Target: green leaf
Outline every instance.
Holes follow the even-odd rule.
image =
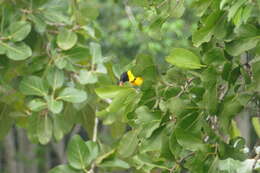
[[[64,54],[63,58],[68,58],[70,62],[75,63],[85,63],[90,60],[90,50],[88,49],[89,48],[76,46],[68,50],[63,52]]]
[[[161,151],[162,146],[163,142],[163,138],[165,138],[166,137],[165,130],[161,128],[157,130],[152,134],[152,136],[147,139],[143,141],[141,147],[139,147],[141,152],[143,153],[155,151],[155,152],[157,151]]]
[[[68,63],[67,59],[62,57],[59,57],[55,59],[54,62],[56,67],[60,69],[61,69],[65,68]]]
[[[4,47],[7,57],[13,60],[17,60],[16,61],[20,60],[24,60],[28,58],[32,55],[32,51],[30,47],[24,43],[23,42],[21,43],[5,43],[0,41],[0,46]]]
[[[166,76],[166,80],[170,83],[175,83],[179,85],[181,85],[185,84],[185,83],[187,79],[187,78],[182,69],[176,67],[172,67],[174,68],[171,68],[167,71]]]
[[[122,90],[115,98],[112,102],[107,109],[107,111],[112,112],[118,112],[120,109],[123,113],[127,113],[132,111],[134,106],[135,106],[135,102],[138,102],[140,98],[140,92],[139,94],[133,89],[130,89],[126,90]]]
[[[249,50],[255,48],[260,39],[259,35],[258,37],[254,37],[242,38],[235,40],[234,40],[230,42],[226,45],[226,50],[229,54],[233,56],[237,56],[243,53],[244,52]]]
[[[155,112],[151,112],[149,108],[146,106],[142,106],[138,107],[135,111],[136,115],[137,113],[137,118],[136,123],[146,123],[148,122],[160,120],[161,117],[159,112],[159,115],[158,113],[156,114]]]
[[[179,154],[180,156],[180,154],[183,149],[182,147],[177,141],[175,132],[172,132],[172,133],[169,139],[169,148],[172,154],[177,157]]]
[[[224,6],[232,1],[233,0],[221,0],[220,5],[220,9],[223,9]]]
[[[90,45],[90,52],[92,56],[92,64],[99,64],[103,62],[102,57],[101,46],[97,43],[91,42]]]
[[[77,34],[74,32],[67,29],[64,29],[60,31],[57,37],[57,43],[60,48],[64,50],[66,50],[70,49],[76,44],[77,40]]]
[[[30,95],[45,96],[48,94],[48,88],[47,86],[41,78],[37,76],[27,76],[29,77],[25,77],[21,82],[19,88],[22,93],[26,95]]]
[[[60,92],[60,93],[57,99],[57,100],[60,99],[68,102],[75,103],[80,103],[86,100],[87,98],[87,93],[85,91],[76,89],[76,88],[69,87],[64,89]]]
[[[97,82],[98,80],[98,79],[95,72],[91,71],[88,71],[83,69],[81,71],[80,69],[79,78],[78,77],[80,84],[84,84],[82,85],[89,84],[93,84]]]
[[[233,158],[229,158],[225,160],[219,160],[219,170],[224,171],[228,173],[236,173],[236,170],[241,166],[241,162],[237,160],[231,159]]]
[[[38,124],[39,120],[38,122],[39,117],[38,115],[40,114],[33,112],[32,113],[28,118],[28,124],[29,124],[27,128],[27,132],[29,140],[33,143],[39,143],[37,130],[38,126]]]
[[[44,145],[48,143],[51,139],[53,130],[52,131],[53,127],[53,126],[51,118],[47,114],[43,115],[38,114],[37,117],[38,115],[37,128],[37,134],[39,142]]]
[[[138,124],[142,124],[142,129],[139,135],[140,136],[142,136],[146,138],[149,138],[156,129],[160,126],[161,118],[160,112],[151,112],[147,106],[141,106],[135,110],[136,115],[137,113],[137,118],[135,122]]]
[[[176,67],[191,69],[199,69],[203,67],[205,67],[205,65],[200,64],[200,60],[198,56],[197,56],[192,52],[188,50],[181,48],[174,48],[171,52],[169,56],[166,57],[166,61],[170,63],[171,64],[178,66]]]
[[[37,112],[42,111],[42,110],[47,108],[47,105],[45,101],[41,99],[34,99],[30,101],[27,106],[31,109],[30,110]]]
[[[29,14],[30,21],[31,19],[34,24],[34,27],[35,31],[41,34],[45,32],[46,30],[47,25],[44,20],[42,16],[40,15],[35,14],[33,15],[34,14]]]
[[[54,117],[53,115],[53,135],[56,141],[60,141],[63,137],[64,135],[63,122],[62,122],[60,117],[59,115],[55,115]]]
[[[213,0],[196,0],[198,1],[193,1],[192,6],[196,11],[196,15],[200,17],[204,15],[204,14],[212,3]]]
[[[195,135],[196,134],[190,134],[192,133],[183,130],[179,128],[175,130],[175,133],[177,141],[181,146],[189,150],[194,151],[203,150],[205,149],[205,145],[200,137]]]
[[[260,138],[260,118],[258,117],[253,117],[252,120],[252,124],[255,130],[255,131],[259,138]]]
[[[94,109],[88,104],[86,104],[83,109],[80,109],[79,113],[78,111],[79,120],[78,120],[81,125],[86,129],[88,136],[88,137],[92,139],[93,137],[93,132],[95,124],[96,113]]]
[[[227,18],[228,16],[228,21],[230,21],[232,19],[239,9],[247,0],[237,0],[228,11],[228,15]]]
[[[169,10],[171,16],[177,18],[179,18],[184,14],[185,10],[184,1],[182,0],[178,1],[172,1],[171,4],[170,12]]]
[[[31,29],[31,24],[29,22],[25,21],[19,21],[17,22],[12,22],[12,23],[9,28],[10,32],[10,36],[12,41],[16,42],[21,41],[25,38],[26,38],[29,33],[30,33]]]
[[[208,65],[223,65],[223,64],[226,60],[224,56],[224,54],[222,50],[223,49],[217,48],[212,48],[203,55],[203,60],[204,60],[203,62]]]
[[[95,20],[98,17],[99,13],[99,8],[95,1],[80,1],[79,4],[79,11],[78,11],[80,14],[80,23],[85,24],[87,24],[85,23],[91,20]],[[87,10],[87,14],[86,12]]]
[[[48,97],[48,108],[52,113],[56,114],[60,113],[63,109],[63,103],[62,101],[58,101],[56,100],[52,97]]]
[[[90,154],[90,151],[89,151],[87,146],[80,136],[78,135],[76,135],[72,137],[68,145],[67,151],[67,155],[68,161],[70,165],[71,166],[76,169],[86,169],[89,165],[90,163],[88,159],[88,155]]]
[[[105,168],[118,168],[129,169],[130,167],[130,165],[126,162],[118,158],[114,158],[112,159],[108,159],[104,161],[100,164],[99,165],[100,167]]]
[[[197,47],[201,45],[201,44],[205,42],[209,42],[210,41],[212,36],[214,33],[215,27],[221,22],[221,18],[223,14],[224,13],[220,11],[216,11],[209,15],[206,20],[204,26],[203,26],[199,29],[193,33],[192,37],[192,41],[195,46]],[[223,18],[222,20],[224,20]]]
[[[49,171],[47,172],[50,173],[79,173],[79,171],[75,170],[68,165],[60,165],[58,166],[57,166]]]
[[[69,17],[66,15],[65,15],[63,11],[55,9],[53,9],[49,7],[47,8],[42,11],[43,13],[43,17],[45,21],[53,23],[60,23],[64,24],[71,25],[71,21]],[[51,1],[50,1],[48,2],[53,2]],[[66,11],[68,8],[67,6],[67,8]],[[64,1],[63,2],[64,4]]]
[[[206,91],[203,96],[203,102],[205,106],[206,109],[210,115],[215,115],[217,111],[218,100],[217,91],[216,85],[211,86],[213,87],[208,87]]]
[[[62,86],[64,82],[64,75],[63,71],[56,68],[53,68],[49,69],[49,70],[47,74],[47,79],[50,86],[55,90],[61,87],[62,87]]]
[[[122,137],[118,146],[118,153],[124,158],[126,158],[132,156],[136,150],[136,149],[138,145],[138,141],[139,141],[137,137],[137,132],[133,130],[128,132]]]
[[[186,109],[187,109],[187,105],[184,100],[181,99],[176,97],[174,97],[170,99],[166,102],[168,103],[166,104],[171,113],[172,113],[177,116],[180,116],[182,112]]]
[[[125,90],[129,90],[129,88],[125,87],[115,86],[117,85],[110,85],[112,86],[108,86],[97,88],[95,90],[96,94],[100,97],[104,99],[109,98],[113,98],[117,96],[120,92]]]
[[[232,98],[227,98],[223,103],[223,107],[220,114],[220,124],[222,129],[226,132],[228,132],[230,126],[231,120],[234,116],[235,116],[243,109],[243,105],[241,105],[239,101],[239,96]]]
[[[92,141],[88,141],[85,143],[89,151],[88,160],[89,163],[96,159],[99,153],[99,149],[97,143]]]

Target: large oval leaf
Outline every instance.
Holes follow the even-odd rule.
[[[72,31],[70,31],[66,29],[62,30],[58,35],[57,39],[57,43],[60,48],[64,50],[67,50],[71,48],[75,45],[77,41],[77,37],[76,33],[75,33]]]
[[[31,76],[24,78],[20,84],[20,90],[23,94],[28,95],[29,95],[46,96],[48,92],[48,88],[47,86],[41,78],[37,76]]]
[[[42,110],[47,108],[47,106],[46,102],[41,99],[36,98],[36,99],[31,100],[27,105],[30,109],[31,110],[37,112],[42,111]]]
[[[64,79],[64,75],[63,71],[56,68],[51,68],[48,72],[47,78],[48,82],[53,89],[55,89],[59,88],[63,85]]]
[[[25,21],[17,21],[19,22],[15,22],[10,25],[10,36],[12,40],[13,41],[18,42],[16,41],[21,41],[30,33],[31,29],[31,24],[29,22]]]
[[[79,77],[78,79],[80,83],[84,85],[85,84],[93,84],[97,82],[98,80],[96,73],[95,73],[92,71],[88,71],[84,69],[83,69],[81,70],[80,71]]]
[[[68,102],[75,103],[79,103],[85,101],[87,99],[87,95],[85,91],[79,90],[75,88],[69,87],[67,88],[66,88],[62,91],[61,92],[58,97],[57,99],[60,99]]]
[[[197,56],[192,52],[186,49],[180,48],[174,48],[171,52],[169,56],[166,57],[166,61],[169,62],[169,63],[181,68],[194,69],[199,69],[205,66],[201,64],[200,65],[200,60],[198,56]]]
[[[22,60],[26,59],[32,55],[32,51],[30,47],[24,43],[15,43],[17,44],[12,43],[8,43],[0,42],[0,44],[3,48],[4,47],[7,57],[13,60]]]
[[[127,133],[122,137],[122,138],[120,142],[118,147],[118,151],[121,156],[125,158],[128,157],[130,157],[135,151],[138,144],[138,140],[137,135],[138,135],[136,131],[131,131]]]
[[[37,115],[38,116],[37,127],[37,133],[38,139],[41,144],[46,144],[51,140],[52,134],[52,130],[53,126],[51,118],[47,115],[39,115],[41,114]]]
[[[75,170],[68,165],[60,165],[50,170],[48,173],[80,173],[76,170]]]
[[[106,98],[113,98],[117,95],[123,90],[129,90],[129,88],[125,87],[115,86],[117,85],[110,85],[112,86],[108,86],[97,88],[95,90],[96,94],[100,97],[105,99]]]
[[[88,156],[90,152],[87,146],[80,136],[76,135],[71,139],[71,140],[68,145],[67,152],[67,156],[70,166],[71,166],[76,169],[84,169],[89,166],[90,162],[89,163],[89,158]]]
[[[52,113],[56,114],[60,113],[63,109],[63,101],[58,101],[56,100],[52,97],[46,97],[48,101],[48,108]]]

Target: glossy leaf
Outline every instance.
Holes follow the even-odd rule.
[[[24,60],[28,58],[32,55],[32,51],[30,47],[24,43],[23,42],[21,43],[10,43],[10,42],[8,43],[0,42],[0,46],[4,47],[7,57],[11,59],[16,61],[23,60]]]
[[[48,100],[48,108],[52,113],[56,114],[60,113],[63,109],[63,103],[62,101],[58,101],[53,98],[54,97],[50,97]]]
[[[260,39],[260,38],[256,37],[250,37],[248,38],[242,38],[237,40],[231,41],[233,42],[228,43],[226,49],[229,54],[233,56],[237,56],[248,50],[255,48]]]
[[[79,90],[75,88],[69,87],[64,89],[59,93],[59,95],[57,99],[58,100],[60,99],[68,102],[75,103],[79,103],[85,101],[87,99],[87,95],[85,91]]]
[[[126,87],[114,86],[111,85],[111,86],[102,87],[98,88],[95,89],[96,94],[100,97],[104,99],[109,98],[113,98],[117,96],[120,92],[124,90],[128,90],[129,88]]]
[[[103,62],[102,58],[102,54],[100,45],[96,43],[92,42],[90,44],[90,52],[92,56],[92,63],[95,64],[99,64]]]
[[[40,111],[47,108],[47,103],[45,102],[41,99],[35,99],[31,100],[28,104],[28,107],[33,111],[39,112]]]
[[[130,165],[126,162],[122,160],[117,158],[112,158],[114,159],[109,159],[104,161],[104,162],[100,164],[100,167],[107,168],[118,168],[129,169],[130,167]]]
[[[215,28],[218,24],[219,21],[220,23],[220,19],[223,14],[221,11],[217,11],[215,12],[210,14],[207,18],[205,22],[205,25],[193,33],[192,37],[192,41],[195,46],[197,47],[201,45],[201,44],[205,42],[209,42],[211,38],[214,33]]]
[[[189,150],[194,151],[200,150],[204,150],[205,146],[205,143],[204,145],[202,139],[201,139],[197,136],[195,134],[191,134],[190,132],[182,130],[183,129],[177,129],[175,133],[177,141],[181,146]]]
[[[192,52],[188,50],[181,48],[174,48],[171,52],[169,56],[166,57],[166,61],[171,64],[181,68],[194,69],[199,69],[205,66],[200,63],[200,58],[197,56]]]
[[[125,158],[129,157],[134,154],[134,153],[136,150],[138,144],[138,140],[136,131],[132,131],[134,130],[130,131],[124,135],[120,141],[119,145],[118,146],[118,152],[121,156]]]
[[[30,33],[31,29],[31,24],[29,22],[25,21],[16,21],[18,22],[13,22],[10,26],[9,28],[10,32],[10,36],[12,40],[12,41],[16,42],[21,41],[25,38],[26,38],[29,33]]]
[[[77,40],[77,34],[72,31],[70,31],[66,29],[62,30],[61,31],[58,35],[57,38],[57,43],[60,48],[64,50],[66,50],[70,49],[76,44]]]
[[[64,75],[63,71],[56,68],[52,68],[48,71],[47,78],[49,84],[54,90],[59,88],[62,87],[64,80]]]
[[[19,88],[22,93],[26,95],[30,95],[45,96],[48,94],[48,88],[44,81],[40,77],[36,76],[27,76],[29,77],[25,77],[21,82]]]
[[[47,172],[50,173],[79,173],[79,171],[75,170],[68,165],[60,165],[54,168]]]
[[[53,126],[51,118],[50,119],[49,115],[39,115],[41,114],[37,115],[38,117],[37,130],[37,134],[39,142],[44,145],[45,144],[47,144],[51,139],[53,130]]]
[[[87,84],[93,84],[97,82],[98,80],[98,79],[95,72],[91,71],[84,70],[80,70],[79,78],[78,78],[80,83],[84,85]]]
[[[68,145],[67,151],[67,155],[68,161],[70,165],[71,166],[76,169],[84,169],[88,167],[90,163],[88,159],[88,155],[90,154],[90,151],[89,151],[87,146],[80,136],[76,135],[74,136],[73,136]]]
[[[88,141],[85,143],[89,151],[88,160],[88,162],[91,162],[96,159],[99,153],[99,148],[96,142],[90,141]]]

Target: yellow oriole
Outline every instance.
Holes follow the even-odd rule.
[[[122,73],[122,75],[120,77],[119,85],[122,86],[125,82],[129,82],[130,84],[134,86],[138,86],[142,85],[143,81],[143,78],[141,77],[135,77],[131,71],[129,69],[129,71]]]

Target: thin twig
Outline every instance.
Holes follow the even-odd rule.
[[[96,142],[97,138],[98,122],[99,122],[99,121],[97,117],[95,117],[95,122],[93,132],[93,137],[92,138],[93,142]]]
[[[188,79],[185,84],[186,85],[182,86],[182,91],[179,92],[181,93],[177,93],[179,94],[175,97],[180,97],[187,89],[190,85],[191,83],[194,79],[195,78],[190,78],[192,79]]]
[[[173,173],[177,167],[181,166],[182,162],[183,162],[190,157],[196,153],[194,152],[192,152],[190,153],[175,163],[177,163],[177,164],[173,166],[170,170],[170,173]]]
[[[95,142],[97,141],[97,137],[98,127],[98,123],[99,121],[97,117],[95,117],[95,121],[93,131],[92,141]],[[95,162],[93,162],[91,166],[91,169],[87,172],[90,173],[94,173],[95,166]],[[96,111],[97,113],[97,110]]]

